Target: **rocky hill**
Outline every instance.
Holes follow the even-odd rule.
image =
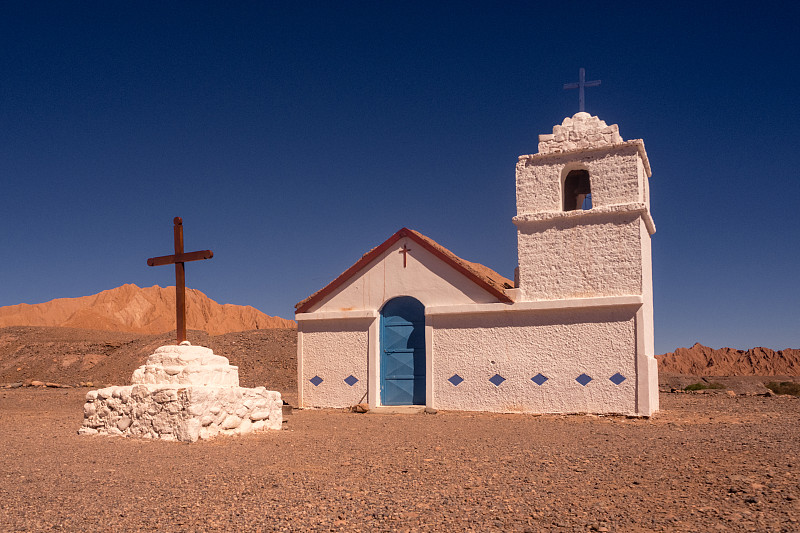
[[[751,375],[768,376],[772,375],[795,376],[800,376],[800,349],[788,349],[777,351],[759,347],[746,350],[737,350],[729,348],[714,349],[697,343],[690,348],[680,348],[670,353],[656,356],[660,372],[674,374],[688,374],[700,376],[747,376]]]
[[[130,383],[131,375],[157,347],[175,343],[174,332],[151,335],[141,335],[133,333],[54,327],[28,326],[0,327],[0,383],[30,383],[34,380],[70,385],[91,382],[96,387]],[[230,363],[239,367],[240,384],[245,387],[267,386],[271,390],[278,390],[291,402],[296,400],[297,363],[296,356],[296,328],[271,328],[242,332],[234,332],[213,336],[203,331],[190,330],[186,333],[191,344],[210,347],[215,354],[227,357]]]
[[[39,304],[22,304],[0,307],[0,327],[17,326],[31,326],[62,327],[146,334],[158,334],[175,329],[175,287],[162,288],[158,286],[141,288],[131,283],[93,295],[75,298],[62,298]],[[294,321],[269,316],[252,307],[217,303],[198,290],[186,289],[187,328],[204,331],[212,335],[248,330],[296,327]]]

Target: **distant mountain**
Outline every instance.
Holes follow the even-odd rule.
[[[65,327],[150,334],[158,334],[175,329],[175,287],[156,287],[140,288],[132,283],[93,295],[75,298],[62,298],[35,305],[23,304],[0,307],[0,327],[15,326],[38,326]],[[297,327],[295,322],[278,317],[271,317],[252,307],[217,303],[198,290],[186,289],[187,328],[205,331],[212,335],[217,335],[232,332],[260,329]]]
[[[787,349],[779,351],[759,347],[746,350],[737,350],[729,348],[714,349],[697,343],[690,348],[680,348],[670,353],[656,356],[660,372],[675,374],[689,374],[703,376],[735,376],[758,375],[762,376],[775,375],[800,376],[800,349]]]

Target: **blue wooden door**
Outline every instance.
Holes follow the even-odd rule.
[[[386,303],[381,313],[381,359],[380,363],[381,379],[381,404],[386,405],[425,405],[425,328],[424,307],[421,302],[411,297],[404,296],[395,298]]]

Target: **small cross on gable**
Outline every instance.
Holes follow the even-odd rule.
[[[403,265],[405,269],[407,266],[407,256],[411,249],[406,246],[406,244],[404,244],[402,249],[398,252],[402,254],[403,254]]]

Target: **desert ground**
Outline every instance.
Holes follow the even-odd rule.
[[[284,430],[190,444],[97,436],[78,436],[86,387],[65,388],[20,386],[0,389],[0,531],[533,531],[800,531],[800,398],[780,395],[762,396],[763,386],[757,378],[728,378],[730,386],[701,393],[667,392],[693,377],[667,376],[661,394],[661,412],[649,419],[579,415],[567,416],[442,412],[435,414],[359,414],[338,410],[297,410],[285,417]],[[95,384],[124,383],[152,347],[169,342],[169,335],[142,337],[31,328],[0,329],[0,383],[26,383],[35,378],[56,383],[94,380]],[[239,365],[244,386],[270,385],[295,402],[292,330],[265,330],[209,337],[194,331],[189,340],[209,345]]]
[[[409,415],[358,414],[335,410],[303,410],[286,417],[285,430],[188,444],[109,437],[79,437],[84,389],[20,388],[0,391],[0,529],[7,531],[304,531],[800,531],[800,401],[793,397],[730,396],[726,393],[662,394],[662,411],[650,420],[586,416],[536,416],[445,412]]]

